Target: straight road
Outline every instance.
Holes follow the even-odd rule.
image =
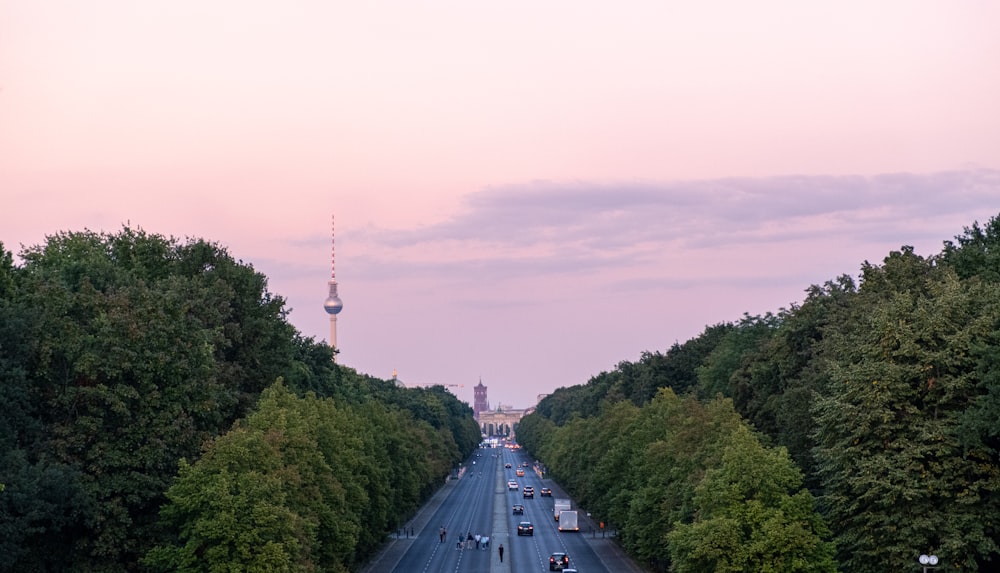
[[[565,497],[558,485],[537,475],[530,466],[525,467],[528,457],[518,451],[501,448],[480,448],[467,462],[465,471],[459,479],[449,481],[405,528],[412,529],[415,535],[391,540],[379,555],[363,569],[363,573],[459,573],[524,573],[549,571],[549,556],[556,551],[570,556],[570,566],[586,573],[641,573],[641,569],[629,560],[611,540],[593,535],[585,511],[581,510],[581,532],[559,532],[553,514],[553,497],[539,496],[542,486],[554,489],[554,497]],[[465,541],[469,533],[490,536],[489,548]],[[532,523],[534,535],[517,535],[517,526],[522,520]],[[523,486],[534,486],[535,498],[523,498]],[[525,506],[523,515],[514,515],[511,508],[516,504]],[[517,489],[508,488],[508,480],[517,481]],[[503,563],[499,559],[498,548],[504,546]],[[516,476],[517,468],[524,470],[524,476]],[[442,528],[447,532],[443,542],[440,533]]]

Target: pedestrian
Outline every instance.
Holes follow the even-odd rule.
[[[463,538],[460,533],[457,538],[457,543],[456,548],[457,550],[461,550],[463,545]]]
[[[466,549],[470,549],[474,540],[473,536],[472,535],[470,530],[467,534],[466,543]]]
[[[501,543],[498,547],[499,557],[501,564],[503,561],[504,548],[502,544]]]
[[[445,539],[445,530],[443,526],[439,529],[439,534],[440,542],[443,543]]]
[[[489,545],[489,539],[491,539],[487,536],[483,536],[482,539],[482,546],[484,550],[487,550]]]
[[[481,536],[480,534],[476,534],[474,540],[475,538],[476,548],[477,550],[480,549],[481,540]]]

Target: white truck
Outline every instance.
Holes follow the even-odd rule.
[[[554,507],[553,514],[556,521],[560,521],[560,512],[571,509],[571,502],[569,499],[561,498],[554,498]]]
[[[560,531],[579,531],[578,518],[578,512],[574,510],[563,510],[560,514],[558,529]]]

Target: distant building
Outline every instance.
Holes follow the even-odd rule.
[[[516,437],[516,433],[517,427],[522,417],[534,411],[534,407],[526,409],[512,409],[507,406],[500,406],[496,410],[481,412],[477,415],[477,420],[480,426],[482,435],[489,437],[505,437],[512,438]]]
[[[398,373],[396,369],[393,369],[391,382],[392,381],[396,387],[405,388],[406,386],[401,379],[398,378]]]
[[[474,389],[474,416],[480,426],[482,435],[488,437],[498,437],[515,438],[516,429],[522,417],[533,412],[535,407],[524,409],[516,409],[511,405],[500,404],[494,409],[490,409],[487,394],[487,388],[480,379],[479,383]]]
[[[489,407],[487,397],[487,387],[482,382],[481,377],[478,384],[478,385],[474,387],[474,403],[473,407],[474,413],[474,418],[478,420],[481,412],[485,412],[489,410]]]

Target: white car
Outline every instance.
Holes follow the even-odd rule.
[[[508,483],[508,489],[511,490],[518,490],[519,486],[517,482],[513,480],[509,480]]]

